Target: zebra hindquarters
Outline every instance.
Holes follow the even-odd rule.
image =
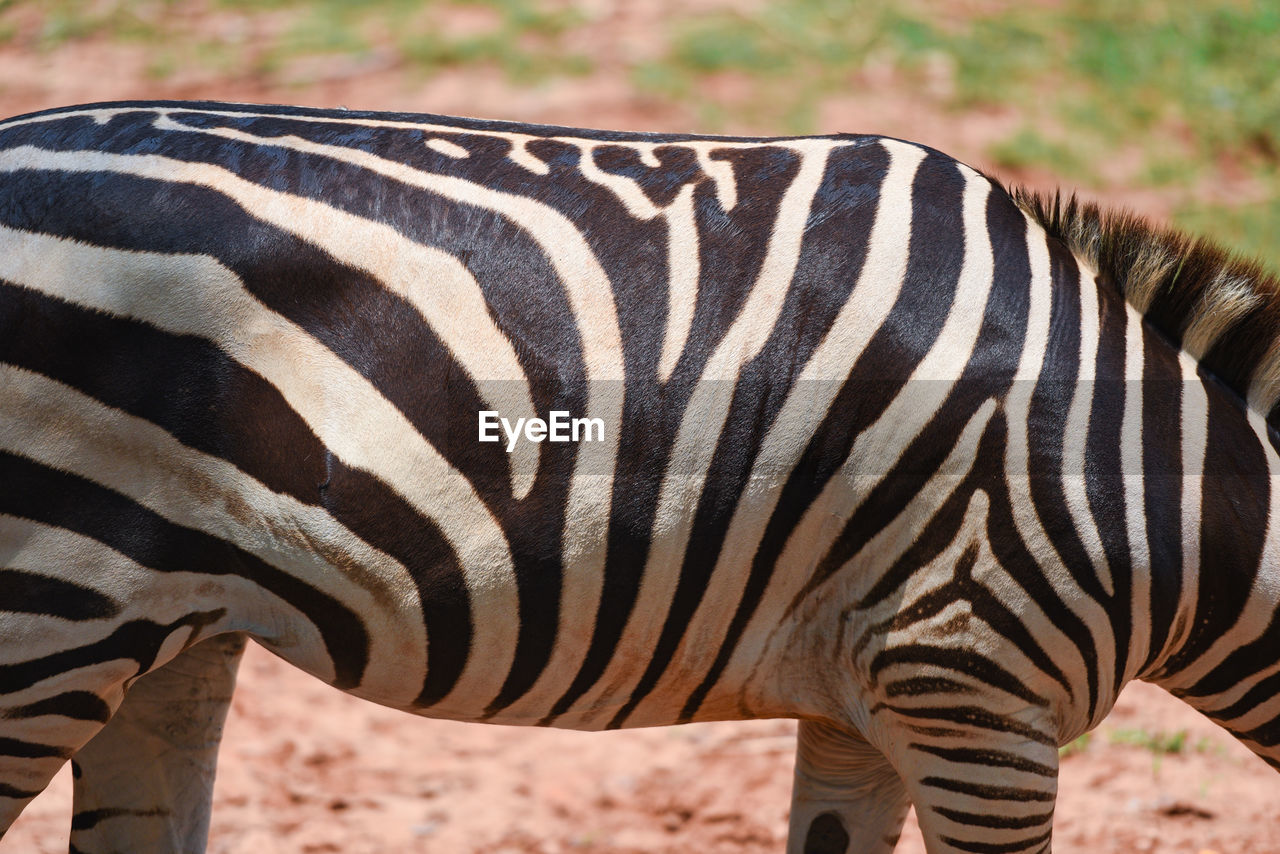
[[[199,643],[134,682],[110,722],[73,758],[75,775],[71,851],[81,854],[103,854],[120,851],[203,852],[206,846],[217,752],[245,642],[243,634],[222,634]]]

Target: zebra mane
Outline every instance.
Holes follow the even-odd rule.
[[[1243,398],[1272,424],[1280,426],[1280,279],[1256,261],[1230,252],[1208,239],[1154,223],[1132,211],[1109,209],[1057,192],[1050,194],[1017,187],[1009,189],[1013,200],[1052,236],[1060,239],[1075,256],[1097,272],[1099,283],[1116,289],[1157,329]]]

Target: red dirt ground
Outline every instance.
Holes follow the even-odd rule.
[[[432,852],[451,854],[703,852],[707,854],[775,854],[784,848],[795,725],[784,721],[718,724],[601,734],[481,726],[417,719],[342,695],[254,647],[246,658],[224,745],[209,849],[217,854]],[[300,67],[289,85],[186,68],[162,82],[147,78],[143,48],[91,40],[43,54],[21,36],[0,47],[0,114],[99,100],[185,97],[464,114],[586,126],[662,130],[699,130],[687,110],[635,96],[616,57],[653,51],[663,19],[677,3],[617,4],[599,0],[606,10],[578,36],[601,61],[592,76],[518,91],[496,73],[470,70],[419,81],[396,66],[329,63],[319,70]],[[1276,775],[1223,732],[1160,690],[1139,684],[1131,687],[1087,748],[1063,760],[1055,848],[1064,852],[1246,854],[1280,851]],[[821,110],[821,131],[877,132],[926,142],[979,166],[986,146],[1020,124],[1017,114],[996,110],[956,117],[919,92],[906,91],[891,78],[851,82],[850,93]],[[0,847],[5,852],[65,852],[71,795],[69,774],[64,772],[19,820]],[[1159,756],[1144,748],[1111,742],[1136,732],[1165,733],[1187,730],[1183,752]],[[1125,194],[1123,201],[1152,215],[1165,212],[1160,196]],[[897,851],[916,854],[924,850],[912,816]],[[203,24],[212,27],[235,24],[206,9]],[[770,129],[731,123],[721,132],[766,132]],[[732,100],[736,81],[727,77],[714,83]],[[1047,185],[1047,176],[1020,176]]]
[[[381,854],[385,852],[443,852],[447,854],[662,854],[779,854],[784,849],[795,725],[788,721],[705,724],[622,732],[588,733],[421,720],[344,695],[252,646],[247,654],[222,749],[210,845],[211,854]],[[1055,850],[1103,854],[1259,854],[1280,851],[1280,829],[1275,813],[1276,774],[1231,737],[1158,688],[1138,683],[1127,688],[1115,710],[1084,750],[1062,760]],[[65,770],[22,816],[0,847],[5,851],[50,853],[66,851],[71,781]],[[1137,731],[1170,733],[1187,730],[1183,752],[1165,756],[1112,740]],[[899,854],[922,854],[924,849],[912,815],[898,849]]]

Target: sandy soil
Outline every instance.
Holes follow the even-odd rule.
[[[246,658],[223,749],[210,850],[219,854],[293,854],[297,852],[540,852],[686,852],[762,854],[784,848],[795,725],[781,720],[601,734],[503,728],[420,720],[342,695],[254,648]],[[596,19],[575,36],[600,62],[592,76],[516,90],[499,74],[483,71],[442,74],[424,81],[390,61],[302,63],[270,82],[247,75],[219,76],[199,67],[183,68],[163,82],[148,78],[144,48],[91,41],[43,54],[23,34],[0,48],[0,115],[105,99],[186,97],[476,115],[585,126],[700,131],[688,110],[635,95],[621,61],[658,49],[661,22],[677,3],[625,4],[600,0]],[[1253,854],[1280,851],[1276,774],[1195,712],[1150,686],[1133,685],[1087,748],[1063,761],[1056,838],[1058,851]],[[1003,110],[951,115],[927,92],[906,90],[890,69],[873,69],[820,111],[821,130],[874,132],[923,141],[982,166],[986,146],[1019,126],[1019,115]],[[27,810],[0,847],[5,852],[65,852],[70,801],[70,774],[65,773]],[[1186,729],[1185,750],[1172,756],[1113,741],[1138,731],[1167,733]],[[1162,195],[1117,192],[1115,198],[1157,216],[1168,208]],[[199,25],[241,33],[245,22],[204,7]],[[728,105],[741,95],[742,82],[726,76],[709,82]],[[249,39],[269,39],[280,24],[268,16],[247,29]],[[913,854],[924,851],[912,817],[898,851]],[[723,132],[764,133],[770,129],[731,120]],[[1021,179],[1051,187],[1051,176],[1028,174]]]
[[[448,854],[677,854],[778,854],[784,849],[795,726],[789,721],[707,724],[626,732],[588,733],[475,725],[419,719],[346,696],[252,646],[247,654],[222,750],[210,845],[211,854],[380,854],[384,852],[444,852]],[[1280,829],[1275,812],[1276,774],[1221,730],[1157,688],[1134,683],[1085,749],[1062,762],[1055,851],[1103,854],[1258,854],[1280,851]],[[65,772],[23,813],[0,850],[49,854],[65,852],[72,783]],[[1113,742],[1140,730],[1150,734],[1187,730],[1184,751],[1159,756],[1146,748]],[[925,851],[912,815],[897,850],[903,854]]]

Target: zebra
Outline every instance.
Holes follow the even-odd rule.
[[[926,146],[869,134],[760,138],[598,131],[429,115],[193,102],[116,102],[43,111],[0,123],[0,832],[69,758],[74,778],[73,852],[204,850],[218,742],[246,638],[343,691],[420,716],[589,730],[776,717],[799,719],[788,853],[890,852],[912,803],[930,853],[1049,851],[1059,747],[1099,724],[1128,680],[1159,683],[1225,727],[1270,765],[1280,767],[1277,401],[1280,397],[1280,283],[1255,264],[1126,213],[1013,188]],[[553,436],[565,417],[600,426],[574,441]]]

